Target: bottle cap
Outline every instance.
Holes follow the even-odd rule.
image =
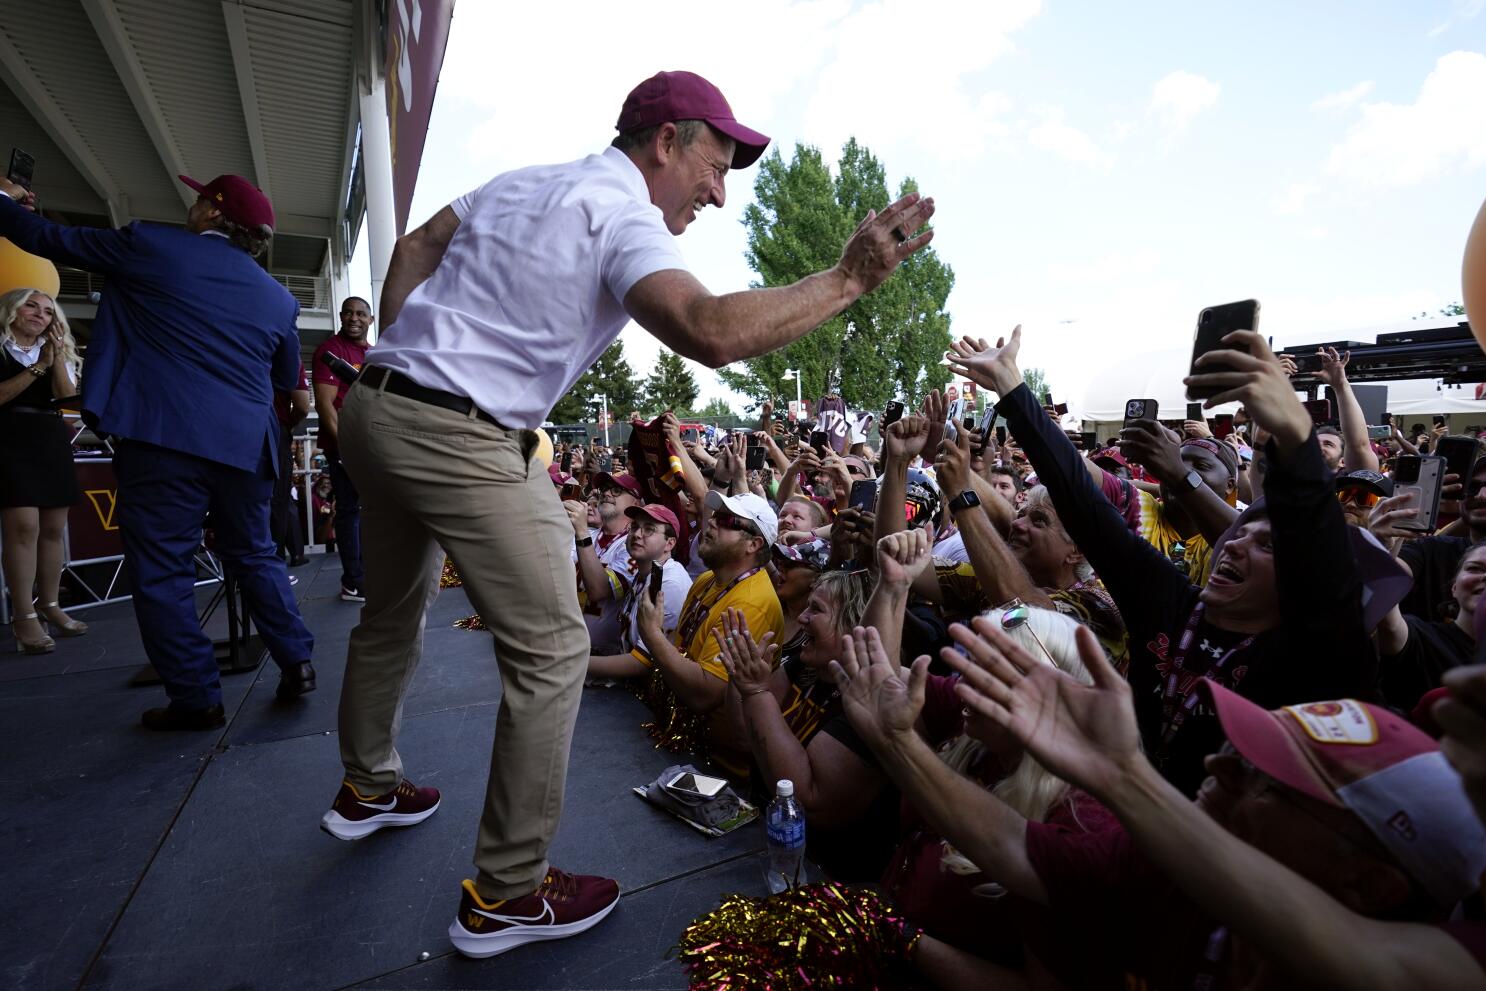
[[[792,780],[788,779],[779,779],[776,784],[776,796],[787,797],[793,796],[794,792],[794,786]]]

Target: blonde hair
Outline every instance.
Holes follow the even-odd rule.
[[[1080,623],[1054,610],[1029,608],[1028,621],[1004,633],[1039,663],[1048,663],[1049,654],[1055,667],[1086,685],[1092,681],[1080,657],[1075,636]],[[1029,821],[1043,821],[1051,810],[1069,797],[1070,785],[1047,770],[1030,755],[1024,753],[1015,768],[991,788],[991,794]],[[984,744],[963,733],[941,749],[940,758],[953,770],[965,774],[987,754]],[[965,875],[980,873],[980,868],[945,841],[941,866],[955,873]],[[982,614],[999,628],[1008,608],[997,608]],[[976,892],[996,897],[1006,892],[998,885],[982,885]],[[1047,648],[1045,653],[1038,643],[1039,639]]]
[[[81,369],[81,360],[76,343],[62,308],[50,294],[35,288],[17,288],[0,295],[0,345],[7,341],[15,340],[11,327],[24,303],[34,295],[43,295],[53,304],[53,324],[61,328],[63,336],[62,354],[56,356],[76,370]]]
[[[1056,533],[1077,550],[1077,545],[1061,522],[1048,490],[1041,484],[1025,490],[1024,511],[1039,509],[1047,514]],[[1094,577],[1094,569],[1086,559],[1081,558],[1073,568],[1079,581],[1086,581]]]
[[[824,591],[833,604],[835,611],[834,627],[837,634],[844,637],[856,626],[860,624],[873,589],[873,580],[870,574],[862,571],[854,572],[833,570],[823,572],[813,581],[812,588]]]
[[[816,527],[822,526],[829,522],[829,518],[824,507],[807,496],[801,495],[794,495],[785,501],[784,506],[797,501],[807,507]]]

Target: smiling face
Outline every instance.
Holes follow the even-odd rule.
[[[1207,606],[1209,619],[1220,628],[1243,632],[1268,630],[1279,624],[1279,612],[1270,522],[1262,517],[1246,523],[1217,552],[1210,578],[1201,593],[1201,601]]]
[[[1451,587],[1451,591],[1460,611],[1459,616],[1469,629],[1474,629],[1473,618],[1479,603],[1482,591],[1486,588],[1486,546],[1478,545],[1468,549],[1463,558]]]
[[[1463,509],[1468,525],[1473,532],[1473,539],[1480,539],[1479,534],[1486,530],[1486,457],[1478,461],[1470,478],[1467,483]]]
[[[9,328],[19,344],[29,347],[33,342],[47,331],[55,319],[55,305],[49,296],[40,292],[34,292],[20,306]]]
[[[600,491],[598,509],[602,523],[607,527],[617,526],[626,523],[625,510],[640,505],[640,501],[628,490],[616,485],[604,486]]]
[[[660,126],[650,152],[655,166],[646,174],[652,201],[661,211],[668,230],[674,235],[681,235],[702,209],[709,205],[723,206],[726,198],[725,181],[734,153],[734,142],[705,124],[693,142],[682,148],[674,123]]]
[[[816,588],[811,592],[804,610],[799,617],[800,626],[810,636],[800,655],[802,663],[814,669],[821,669],[840,657],[842,636],[836,629],[837,609],[823,588]]]
[[[372,314],[366,302],[358,297],[349,297],[343,304],[340,311],[341,333],[357,343],[365,339],[372,319]]]

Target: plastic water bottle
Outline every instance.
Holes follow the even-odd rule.
[[[793,782],[787,778],[777,781],[775,798],[770,802],[765,815],[767,854],[766,878],[771,893],[777,894],[798,885],[805,848],[806,826],[804,812],[795,800]]]

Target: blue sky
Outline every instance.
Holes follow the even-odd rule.
[[[1201,306],[1254,296],[1263,304],[1262,329],[1287,344],[1401,320],[1459,298],[1459,262],[1466,233],[1486,191],[1486,0],[1285,4],[1003,2],[937,3],[914,0],[781,2],[511,5],[459,0],[412,214],[414,224],[494,174],[528,164],[573,159],[605,145],[627,89],[658,69],[690,68],[720,85],[740,120],[771,135],[787,157],[797,141],[820,146],[831,159],[852,134],[884,160],[891,184],[910,174],[937,203],[935,248],[957,274],[949,305],[955,331],[993,337],[1019,322],[1025,327],[1024,366],[1044,366],[1055,389],[1075,401],[1101,368],[1134,352],[1185,348]],[[693,272],[716,293],[747,286],[742,217],[757,169],[730,176],[727,205],[705,211],[679,242]],[[642,373],[655,358],[657,342],[633,325],[623,335],[631,362]],[[704,399],[727,393],[708,370],[697,368]]]

